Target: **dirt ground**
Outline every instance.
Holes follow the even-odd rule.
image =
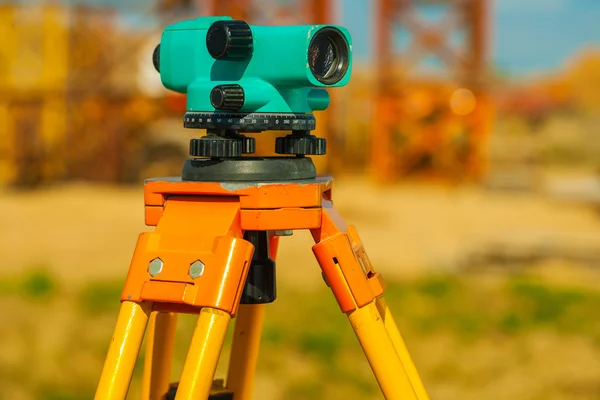
[[[600,304],[598,260],[600,253],[600,217],[592,206],[555,201],[540,194],[491,191],[478,188],[407,184],[382,188],[357,178],[337,179],[333,195],[336,206],[349,223],[356,225],[374,265],[391,283],[387,295],[407,344],[433,399],[596,399],[600,354],[600,331],[592,316]],[[94,390],[118,306],[118,297],[139,232],[144,231],[142,187],[121,188],[74,184],[31,192],[0,192],[0,253],[3,265],[0,271],[0,305],[5,310],[4,327],[0,329],[0,381],[10,399],[86,399]],[[269,307],[255,390],[264,399],[306,399],[323,398],[380,399],[377,387],[350,329],[323,284],[311,250],[312,242],[309,232],[297,232],[281,241],[278,265],[279,300]],[[586,268],[574,268],[572,263],[556,260],[543,264],[544,278],[559,282],[557,287],[510,281],[510,276],[498,279],[488,272],[472,274],[473,254],[486,254],[487,249],[506,253],[499,265],[510,269],[515,261],[529,263],[541,254],[560,253],[583,260]],[[37,283],[22,286],[35,297],[29,300],[10,288],[18,286],[21,272],[45,268],[58,287],[50,300],[46,300],[44,286]],[[194,322],[193,316],[182,316],[179,331],[175,372],[180,372]],[[458,284],[451,276],[438,281],[427,276],[460,269]],[[592,294],[580,291],[582,286],[595,287]]]
[[[450,188],[438,186],[407,184],[391,187],[378,187],[359,178],[338,179],[334,188],[334,202],[344,218],[356,226],[375,267],[389,277],[410,275],[434,269],[455,269],[467,264],[471,254],[498,242],[535,246],[573,245],[576,251],[591,253],[600,251],[600,218],[593,208],[582,205],[554,201],[537,194],[496,192],[478,188]],[[11,274],[18,270],[41,267],[47,268],[67,282],[82,282],[101,278],[125,276],[138,233],[150,229],[143,225],[143,204],[142,187],[121,188],[83,185],[69,185],[27,193],[0,192],[0,250],[3,274]],[[321,280],[311,249],[313,242],[308,231],[301,231],[281,239],[278,272],[280,280],[309,285]]]

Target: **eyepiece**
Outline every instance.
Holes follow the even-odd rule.
[[[160,73],[160,43],[155,49],[153,53],[152,58],[153,64],[156,70]]]
[[[319,30],[313,37],[309,45],[308,54],[308,63],[312,73],[318,81],[324,84],[329,85],[335,84],[341,80],[347,72],[349,65],[349,46],[343,34],[336,28],[327,27]]]

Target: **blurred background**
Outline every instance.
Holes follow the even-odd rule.
[[[163,90],[150,58],[165,25],[202,15],[229,15],[256,24],[341,23],[353,34],[355,65],[350,85],[331,91],[331,109],[317,114],[317,134],[328,139],[328,156],[313,158],[320,172],[336,174],[335,201],[343,216],[357,227],[373,263],[388,281],[387,299],[432,399],[600,399],[600,139],[600,3],[592,0],[284,0],[123,0],[5,1],[0,2],[0,300],[4,316],[0,324],[0,381],[4,398],[61,400],[92,399],[116,318],[120,293],[138,233],[147,229],[143,224],[143,178],[180,174],[190,138],[203,134],[181,128],[186,98]],[[322,281],[310,248],[312,239],[306,231],[281,240],[278,271],[279,299],[267,309],[255,393],[260,399],[382,399],[351,328]],[[195,321],[194,316],[180,316],[173,379],[178,380]],[[259,153],[272,154],[276,132],[257,135]],[[130,397],[138,399],[141,371],[138,367]],[[230,346],[226,344],[218,375],[224,376]]]

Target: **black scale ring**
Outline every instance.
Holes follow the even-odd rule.
[[[255,113],[251,114],[237,113],[215,113],[187,112],[184,117],[184,127],[196,129],[229,129],[250,132],[255,131],[278,130],[314,130],[316,126],[316,120],[313,114],[293,114],[289,113],[285,114]]]

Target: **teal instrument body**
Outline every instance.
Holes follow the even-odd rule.
[[[352,48],[351,37],[347,29],[332,25],[274,26],[251,26],[242,21],[235,21],[230,17],[203,17],[170,25],[163,32],[155,65],[160,72],[162,84],[168,89],[187,94],[187,111],[213,113],[232,111],[245,114],[260,113],[310,113],[328,108],[330,99],[325,88],[345,86],[350,78],[352,66]]]

